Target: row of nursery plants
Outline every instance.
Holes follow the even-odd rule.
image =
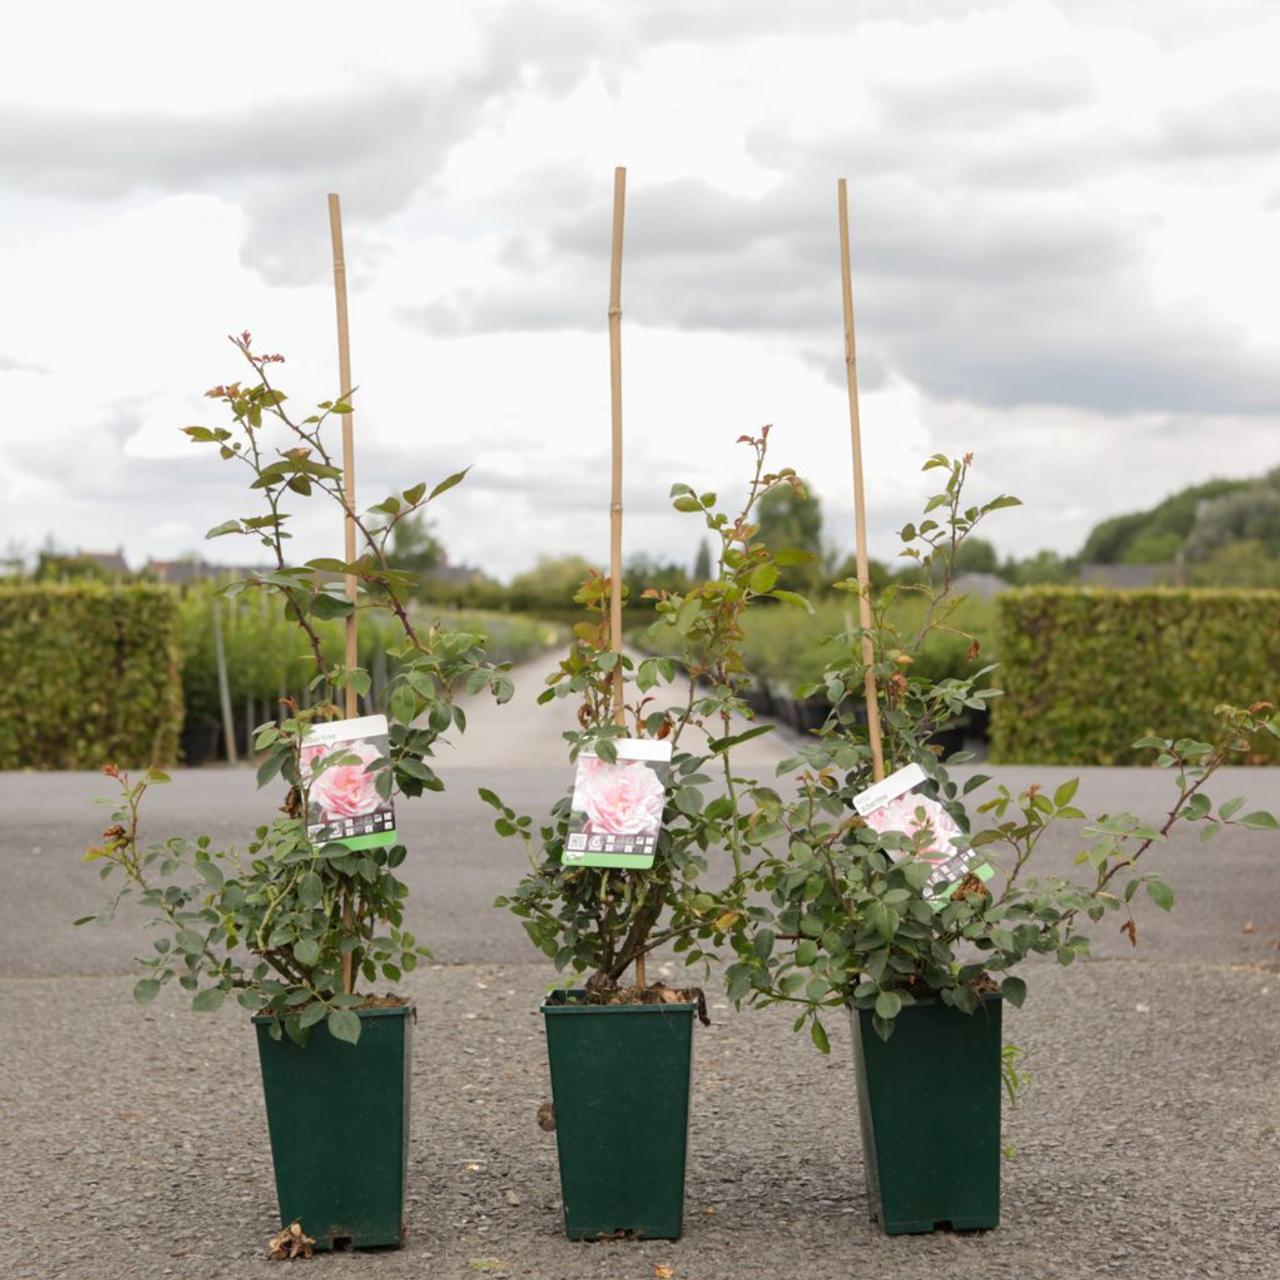
[[[282,698],[307,706],[317,695],[310,687],[316,664],[309,637],[287,615],[287,604],[262,592],[230,598],[207,586],[186,590],[181,601],[181,675],[185,707],[184,760],[195,764],[214,756],[224,727],[220,697],[217,647],[221,642],[233,727],[241,753],[252,753],[254,726],[275,715]],[[406,613],[420,630],[440,629],[485,637],[485,649],[492,661],[516,663],[558,644],[565,629],[543,619],[497,612],[442,610],[406,603]],[[359,634],[359,663],[370,676],[370,689],[359,697],[362,708],[380,707],[398,667],[404,629],[393,611],[372,606],[362,613]],[[311,623],[327,665],[338,664],[343,654],[343,622],[339,619],[319,616]]]
[[[539,700],[577,704],[577,727],[563,735],[567,763],[589,761],[599,812],[660,811],[662,823],[650,868],[587,866],[569,856],[577,803],[570,790],[544,816],[527,815],[485,790],[497,834],[524,847],[528,869],[495,906],[513,912],[562,978],[543,1002],[566,1229],[571,1238],[680,1235],[695,1020],[706,1016],[703,984],[723,980],[735,1008],[784,1005],[822,1053],[832,1017],[852,1018],[869,1206],[888,1232],[997,1225],[1001,1080],[1017,1082],[1001,1044],[1004,1006],[1023,1004],[1032,955],[1069,965],[1087,954],[1094,929],[1119,928],[1136,943],[1139,904],[1174,905],[1157,856],[1176,826],[1192,824],[1206,841],[1228,827],[1276,829],[1273,815],[1209,797],[1211,781],[1259,733],[1280,734],[1270,705],[1220,706],[1213,725],[1171,726],[1137,745],[1171,776],[1168,810],[1154,817],[1081,811],[1074,783],[1013,795],[977,774],[959,782],[936,745],[937,731],[998,697],[991,667],[934,679],[921,659],[931,636],[961,630],[950,585],[956,551],[973,529],[1013,498],[971,504],[965,494],[970,459],[934,455],[924,466],[940,480],[921,523],[903,529],[904,551],[923,565],[928,586],[887,588],[870,601],[870,625],[836,628],[818,681],[832,708],[825,722],[770,779],[751,776],[738,748],[770,727],[751,723],[744,644],[757,614],[809,605],[777,582],[805,554],[763,546],[753,517],[762,496],[798,478],[768,462],[769,429],[741,439],[752,460],[745,499],[724,511],[716,495],[674,485],[673,508],[705,526],[719,550],[711,574],[682,593],[655,593],[650,655],[636,663],[609,648],[610,581],[591,576],[576,597],[588,612]],[[394,1245],[403,1238],[410,1033],[408,1001],[370,993],[416,966],[424,946],[406,927],[406,890],[396,871],[413,853],[401,845],[360,849],[308,837],[308,798],[332,771],[359,770],[405,800],[441,788],[430,761],[439,734],[465,730],[459,690],[512,696],[510,677],[471,634],[416,627],[384,548],[396,520],[432,501],[460,478],[404,489],[360,517],[358,558],[290,565],[279,532],[298,496],[325,495],[342,507],[342,477],[323,434],[339,403],[296,418],[245,337],[238,343],[253,376],[210,393],[230,411],[230,425],[188,432],[248,472],[265,509],[236,521],[237,531],[266,541],[278,567],[226,590],[281,599],[313,655],[315,702],[260,728],[261,782],[285,792],[282,816],[266,817],[244,854],[202,837],[144,841],[139,821],[146,794],[164,775],[120,776],[121,804],[89,859],[153,913],[156,932],[134,995],[144,1003],[175,981],[202,1012],[233,1002],[253,1017],[259,1047],[282,1222],[302,1244]],[[333,660],[315,624],[351,609],[338,590],[344,573],[360,579],[360,608],[385,608],[401,626],[397,671],[386,687],[390,750],[372,762],[306,747],[307,732],[341,713],[327,698],[350,685],[368,693],[371,674]],[[867,804],[877,782],[863,696],[873,673],[889,770],[915,769],[922,784],[884,804]],[[1065,823],[1080,833],[1076,878],[1037,877],[1035,857],[1047,831]],[[657,797],[622,748],[636,740],[670,747],[669,772]],[[689,964],[688,986],[647,981],[646,961],[661,946]],[[857,581],[836,583],[857,604]]]
[[[756,714],[775,716],[802,732],[819,729],[825,722],[831,708],[821,678],[832,659],[833,647],[849,625],[850,607],[847,596],[843,602],[829,598],[814,602],[810,611],[782,608],[760,608],[744,621],[742,660],[752,680],[744,699]],[[958,602],[952,619],[954,630],[933,630],[926,636],[914,667],[914,675],[938,681],[969,676],[994,658],[994,610],[993,603],[969,596]],[[924,601],[910,593],[897,599],[887,613],[891,622],[900,632],[917,628],[925,610]],[[984,735],[986,713],[972,713],[951,736],[959,740],[965,728],[973,738]]]

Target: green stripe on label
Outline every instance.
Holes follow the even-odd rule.
[[[353,851],[382,846],[389,846],[396,843],[397,834],[394,830],[385,832],[343,838],[337,841]]]

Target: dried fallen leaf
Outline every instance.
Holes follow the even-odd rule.
[[[544,1131],[551,1132],[555,1130],[556,1124],[554,1107],[552,1103],[544,1101],[539,1107],[537,1113],[537,1125]]]
[[[674,1270],[672,1267],[659,1264],[655,1264],[653,1269],[656,1280],[671,1280],[674,1274]]]
[[[272,1260],[291,1260],[301,1257],[310,1259],[313,1255],[314,1238],[305,1235],[298,1222],[294,1222],[276,1234],[268,1243],[268,1254]]]

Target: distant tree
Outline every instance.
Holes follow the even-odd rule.
[[[1148,527],[1139,530],[1123,545],[1118,564],[1151,565],[1165,564],[1174,560],[1183,548],[1184,536],[1171,529],[1162,530]]]
[[[1214,587],[1280,588],[1280,556],[1275,555],[1263,541],[1255,539],[1241,539],[1221,545],[1189,565],[1188,577],[1191,585]]]
[[[548,609],[555,610],[574,609],[573,595],[594,567],[590,562],[579,556],[539,557],[536,567],[513,578],[508,591],[508,598],[512,608],[531,610]]]
[[[427,577],[446,560],[444,547],[423,513],[417,513],[396,523],[392,533],[389,557],[394,567],[417,574],[421,578]]]
[[[43,583],[76,581],[87,582],[113,582],[122,575],[112,572],[92,557],[81,553],[62,553],[45,548],[39,552],[33,577],[35,581]]]
[[[968,537],[958,548],[955,558],[955,569],[957,573],[981,573],[998,574],[1000,570],[998,555],[995,546],[987,540],[977,537]]]
[[[1214,480],[1179,491],[1147,511],[1113,517],[1098,524],[1088,535],[1080,556],[1081,562],[1094,564],[1159,563],[1172,558],[1190,535],[1202,503],[1249,487],[1251,482],[1235,480]]]
[[[756,506],[756,519],[759,527],[758,538],[773,554],[790,549],[808,551],[814,557],[810,562],[785,568],[781,572],[779,585],[791,590],[811,593],[819,588],[824,577],[822,535],[823,518],[820,501],[805,484],[799,490],[787,484],[771,490]]]
[[[791,486],[781,486],[772,490],[759,502],[756,512],[760,540],[772,550],[793,549],[808,550],[816,556],[821,554],[823,520],[820,501],[806,485],[801,493]]]
[[[695,558],[692,577],[696,581],[706,581],[711,577],[712,567],[710,545],[704,539],[700,544]]]
[[[1233,542],[1244,540],[1257,543],[1268,557],[1280,555],[1280,469],[1276,469],[1247,487],[1201,503],[1191,532],[1185,544],[1188,560],[1199,560]]]
[[[1021,561],[1007,560],[1002,570],[1002,576],[1017,586],[1050,585],[1066,585],[1076,577],[1076,569],[1073,561],[1064,558],[1054,551],[1045,549]]]
[[[868,578],[873,589],[879,591],[893,579],[893,573],[885,563],[873,558],[868,558]],[[851,554],[840,560],[833,560],[829,575],[832,582],[857,578],[856,555]]]
[[[623,579],[627,592],[627,600],[633,605],[639,605],[644,592],[648,589],[685,592],[690,584],[689,574],[680,564],[673,562],[661,562],[643,553],[629,559],[624,566]],[[644,607],[649,607],[648,601]]]

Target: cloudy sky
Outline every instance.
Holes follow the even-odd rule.
[[[426,5],[41,5],[9,16],[0,103],[0,545],[124,548],[132,563],[198,550],[206,527],[250,510],[235,472],[184,441],[179,426],[218,421],[202,390],[240,374],[225,334],[251,328],[262,347],[289,356],[278,381],[299,401],[327,399],[337,387],[326,191],[341,193],[347,230],[361,502],[474,463],[470,478],[437,506],[438,527],[452,556],[508,577],[545,552],[607,556],[609,208],[614,164],[629,167],[623,290],[628,551],[692,558],[699,531],[665,502],[674,479],[731,493],[742,481],[741,433],[773,422],[776,461],[809,476],[823,499],[832,543],[853,541],[839,287],[835,179],[849,178],[873,554],[888,556],[924,491],[918,463],[933,450],[976,453],[975,492],[1013,491],[1028,503],[989,529],[1003,553],[1076,549],[1092,523],[1213,475],[1248,476],[1280,462],[1280,94],[1275,75],[1280,9],[1264,0],[998,0],[962,4],[935,0],[614,0],[472,0]],[[332,553],[341,532],[330,514],[299,526],[303,550]],[[253,558],[224,540],[214,553]]]

